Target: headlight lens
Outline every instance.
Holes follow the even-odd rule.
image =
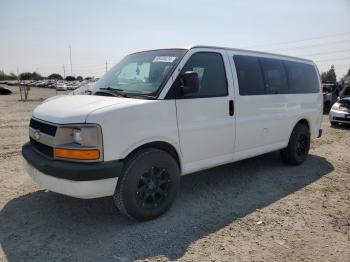
[[[67,125],[59,126],[56,133],[55,140],[55,158],[63,158],[69,160],[80,160],[101,161],[103,160],[102,149],[102,133],[101,129],[99,125],[91,124],[83,124],[79,125]]]
[[[343,111],[348,111],[348,109],[341,104],[337,102],[332,106],[333,111],[334,110]]]
[[[339,110],[340,106],[339,103],[335,103],[334,105],[333,103],[332,109],[337,110]]]
[[[73,132],[73,136],[74,142],[81,145],[82,143],[82,134],[80,129],[74,129]]]

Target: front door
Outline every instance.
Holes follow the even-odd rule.
[[[213,166],[233,161],[234,144],[235,140],[235,121],[233,103],[234,96],[233,92],[231,75],[227,75],[226,72],[230,72],[229,63],[225,53],[219,52],[197,51],[192,54],[182,69],[180,74],[187,71],[193,71],[198,73],[200,84],[200,88],[198,92],[189,96],[176,98],[176,103],[179,137],[181,152],[183,156],[183,173],[188,173]],[[175,85],[180,81],[175,81]]]

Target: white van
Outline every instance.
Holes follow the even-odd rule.
[[[318,70],[312,61],[291,57],[236,49],[204,46],[196,46],[189,49],[162,49],[135,53],[127,56],[100,79],[83,95],[71,95],[48,99],[34,110],[29,129],[30,142],[24,145],[22,150],[26,171],[41,186],[52,191],[79,198],[92,198],[112,196],[116,205],[122,213],[137,220],[148,220],[161,215],[170,207],[179,188],[180,176],[280,149],[283,162],[294,165],[301,164],[307,157],[311,139],[321,136],[322,105],[323,101]]]

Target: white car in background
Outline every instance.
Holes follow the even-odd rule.
[[[329,113],[329,116],[330,122],[332,126],[337,125],[340,123],[345,124],[350,124],[350,97],[342,97],[344,98],[340,98],[332,107]]]
[[[57,91],[66,91],[67,89],[67,85],[64,83],[57,83],[56,90]]]

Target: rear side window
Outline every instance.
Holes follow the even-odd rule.
[[[189,71],[193,71],[197,73],[199,78],[200,84],[200,88],[198,93],[190,96],[191,98],[202,97],[213,97],[224,96],[228,95],[226,75],[225,69],[223,61],[221,54],[213,52],[199,52],[192,55],[187,62],[183,68],[182,73]],[[187,95],[186,98],[190,98]]]
[[[260,68],[258,59],[256,57],[248,56],[234,55],[234,60],[238,77],[239,87],[239,91],[240,95],[264,95],[264,86],[263,79]]]
[[[283,65],[281,61],[276,59],[260,58],[259,58],[264,78],[265,82],[265,94],[284,94],[288,93],[288,87],[287,80],[285,72]]]
[[[319,80],[316,73],[314,66],[307,64],[298,62],[288,61],[284,61],[285,66],[287,73],[289,88],[289,93],[295,94],[302,93],[317,93],[319,90]]]

